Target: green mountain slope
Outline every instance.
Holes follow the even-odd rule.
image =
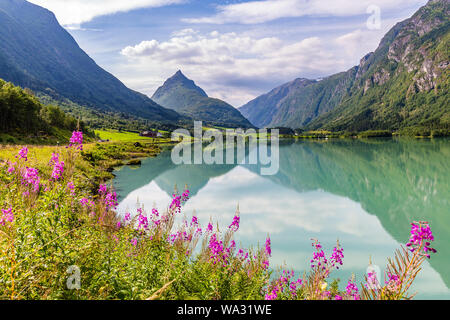
[[[376,51],[363,60],[350,93],[337,108],[313,121],[308,127],[313,128],[325,128],[333,131],[348,130],[388,129],[396,130],[408,127],[425,127],[431,129],[450,129],[449,77],[450,45],[450,2],[446,0],[430,1],[430,2],[419,10],[413,17],[396,25],[384,38]]]
[[[331,76],[319,81],[304,79],[297,79],[291,82],[281,86],[264,95],[257,98],[243,106],[239,109],[243,115],[247,117],[250,121],[259,127],[272,127],[279,126],[295,128],[301,127],[307,124],[313,119],[335,108],[341,101],[344,95],[346,95],[352,84],[357,68]]]
[[[115,77],[98,66],[78,45],[69,33],[60,26],[52,12],[23,0],[1,0],[0,5],[0,77],[22,87],[31,88],[35,93],[42,92],[57,99],[68,99],[76,103],[100,110],[119,112],[124,112],[156,121],[175,121],[181,118],[176,112],[163,108],[144,95],[129,89]]]
[[[374,53],[370,53],[361,59],[360,65],[355,67],[344,73],[337,74],[319,81],[302,80],[302,85],[298,85],[298,80],[284,85],[248,103],[240,108],[241,112],[257,126],[278,126],[295,128],[302,127],[309,129],[327,129],[333,131],[363,131],[373,129],[399,130],[410,127],[434,129],[448,129],[450,125],[450,107],[448,95],[449,87],[449,0],[432,0],[409,19],[399,23],[387,33]]]
[[[0,144],[5,143],[9,144],[20,143],[55,144],[59,141],[68,141],[73,131],[79,127],[83,132],[89,136],[94,135],[87,130],[82,122],[78,123],[77,119],[71,116],[66,114],[56,106],[44,106],[39,101],[29,90],[25,90],[8,82],[0,80]]]
[[[234,128],[239,127],[248,128],[253,126],[236,108],[221,100],[208,97],[206,93],[191,80],[187,78],[180,70],[175,75],[168,79],[154,94],[151,98],[156,102],[167,108],[173,109],[183,115],[189,116],[195,120],[200,120],[210,125]]]

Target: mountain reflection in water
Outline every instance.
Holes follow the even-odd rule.
[[[374,264],[378,264],[383,270],[387,259],[401,243],[406,243],[409,236],[410,222],[417,220],[429,221],[436,239],[434,246],[438,251],[425,266],[413,289],[419,291],[418,298],[450,299],[450,161],[450,140],[444,139],[419,141],[406,139],[389,139],[385,140],[342,140],[322,142],[306,141],[280,144],[280,170],[275,176],[260,176],[260,167],[256,165],[174,165],[170,158],[170,152],[165,152],[155,158],[144,160],[141,167],[124,167],[116,172],[115,186],[121,199],[119,209],[122,213],[135,210],[137,199],[148,209],[155,205],[160,209],[165,209],[176,184],[180,190],[187,184],[191,193],[191,198],[186,205],[184,211],[189,217],[194,211],[204,225],[212,218],[225,228],[231,221],[238,202],[240,206],[241,217],[241,228],[235,238],[245,246],[262,244],[268,233],[271,237],[273,246],[272,267],[285,263],[299,272],[307,269],[312,250],[310,238],[317,238],[330,250],[338,238],[345,250],[344,268],[333,275],[341,279],[343,285],[354,271],[361,282],[371,255]]]

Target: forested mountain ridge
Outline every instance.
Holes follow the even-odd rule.
[[[195,120],[203,121],[205,124],[209,125],[233,128],[240,127],[245,128],[254,127],[251,123],[235,108],[222,100],[208,97],[204,90],[197,86],[193,81],[189,79],[179,70],[173,76],[166,80],[162,86],[157,89],[152,98],[156,102],[167,108],[173,109],[183,115],[190,117]]]
[[[63,28],[59,24],[53,13],[43,8],[23,0],[1,0],[0,5],[0,77],[24,88],[29,88],[37,93],[41,92],[58,100],[68,99],[76,103],[93,109],[114,112],[124,112],[154,121],[168,121],[175,122],[183,118],[172,110],[161,107],[146,96],[127,88],[123,83],[97,65],[78,45],[71,35]]]
[[[450,53],[450,0],[436,0],[431,1],[417,12],[411,18],[399,23],[386,34],[376,51],[363,59],[360,66],[352,89],[337,108],[311,122],[309,128],[325,128],[333,131],[348,130],[388,129],[395,130],[410,127],[425,127],[431,129],[450,129],[449,75]]]
[[[450,41],[449,28],[449,0],[433,0],[421,8],[410,18],[397,24],[385,35],[376,51],[363,57],[359,65],[344,73],[337,74],[319,81],[309,80],[308,85],[289,91],[284,95],[270,99],[271,93],[259,97],[240,108],[241,112],[257,126],[279,126],[295,128],[304,127],[308,129],[326,129],[332,131],[361,131],[375,129],[397,130],[411,128],[448,129],[450,125],[450,105],[448,96],[449,86]],[[286,84],[271,92],[290,86]]]
[[[92,135],[84,126],[84,124],[73,117],[64,113],[59,107],[50,105],[46,106],[42,105],[29,89],[23,89],[1,79],[0,80],[0,143],[14,143],[22,141],[37,143],[51,143],[57,140],[64,141],[68,139],[72,131],[79,129],[88,135]]]
[[[313,119],[335,108],[341,101],[343,97],[348,91],[353,83],[357,68],[353,68],[348,71],[328,77],[319,81],[300,78],[274,89],[270,92],[255,99],[240,108],[241,113],[245,116],[258,127],[274,127],[279,126],[295,128],[301,127],[307,124]]]

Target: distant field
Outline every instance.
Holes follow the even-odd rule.
[[[141,140],[150,141],[155,139],[153,138],[145,137],[141,137],[139,134],[131,132],[121,132],[114,130],[102,131],[104,130],[95,130],[95,132],[102,140],[119,141],[136,141]]]

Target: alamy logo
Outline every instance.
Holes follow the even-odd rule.
[[[370,30],[380,30],[381,28],[381,9],[379,6],[375,5],[370,5],[367,9],[367,14],[371,14],[367,21],[367,28]]]
[[[66,271],[70,275],[67,280],[66,284],[68,289],[71,290],[77,290],[81,289],[81,271],[79,267],[74,265],[69,267]]]
[[[249,129],[245,131],[242,129],[227,129],[223,132],[215,129],[203,131],[202,121],[194,121],[194,127],[193,138],[190,131],[183,129],[175,130],[172,134],[172,141],[180,141],[180,143],[173,148],[171,156],[173,163],[177,165],[184,164],[206,164],[210,165],[215,164],[240,164],[261,165],[260,175],[274,175],[278,173],[279,169],[279,130],[273,129],[268,133],[267,129],[261,129],[257,131],[254,129]],[[246,150],[249,150],[248,156],[246,156]],[[205,147],[204,143],[211,143]]]

